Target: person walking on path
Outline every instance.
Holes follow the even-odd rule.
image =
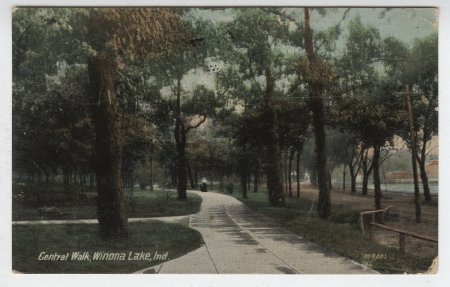
[[[201,181],[201,191],[203,192],[207,192],[207,184],[208,182],[206,178],[204,176]]]

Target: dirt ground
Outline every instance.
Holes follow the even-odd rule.
[[[412,232],[437,238],[438,236],[438,197],[433,194],[432,203],[425,203],[421,194],[421,201],[422,223],[417,224],[415,221],[414,193],[384,192],[381,203],[383,208],[392,206],[386,219],[385,224]],[[331,193],[331,201],[333,206],[351,210],[357,212],[367,210],[375,210],[374,195],[369,190],[369,195],[365,196],[357,193],[352,195],[349,190],[344,192],[333,190]],[[420,256],[434,257],[438,255],[438,244],[408,236],[406,236],[406,253],[408,253]],[[399,233],[376,228],[374,239],[379,243],[390,247],[399,248]],[[301,185],[301,197],[317,200],[317,189],[309,185]]]

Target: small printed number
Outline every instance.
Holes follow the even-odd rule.
[[[388,259],[388,258],[387,254],[381,253],[366,253],[368,254],[363,254],[363,259],[368,260],[381,260]]]

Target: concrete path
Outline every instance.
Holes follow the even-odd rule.
[[[98,224],[98,219],[74,219],[72,220],[42,220],[20,221],[13,221],[12,224],[15,225],[38,225],[43,224],[41,225],[52,224]],[[156,217],[146,218],[129,218],[128,221],[131,222],[146,222],[154,220],[158,220],[166,222],[185,223],[187,226],[189,222],[189,215],[183,215],[179,216]]]
[[[190,191],[201,196],[203,200],[200,212],[190,216],[189,226],[197,230],[202,234],[205,244],[198,249],[179,258],[136,272],[137,273],[193,273],[202,274],[207,273],[234,274],[238,273],[283,274],[354,274],[377,273],[353,261],[325,251],[317,245],[287,231],[265,217],[249,209],[242,203],[233,197],[222,194],[209,192],[205,193]]]
[[[130,218],[128,222],[145,222],[153,220],[159,220],[167,222],[175,222],[187,225],[201,233],[205,244],[196,250],[173,260],[135,272],[143,274],[166,273],[199,274],[215,273],[226,274],[250,274],[255,273],[270,274],[354,274],[377,273],[353,261],[325,251],[320,247],[284,229],[266,217],[255,212],[233,197],[222,194],[210,192],[204,193],[196,191],[188,191],[199,195],[203,199],[200,212],[192,215],[164,217],[142,218]],[[13,221],[13,225],[40,224],[98,224],[97,219],[79,220],[47,220],[25,221]]]

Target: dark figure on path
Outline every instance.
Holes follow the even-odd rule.
[[[200,188],[202,192],[207,192],[207,186],[208,180],[207,182],[206,178],[203,177],[201,181],[201,186]]]

